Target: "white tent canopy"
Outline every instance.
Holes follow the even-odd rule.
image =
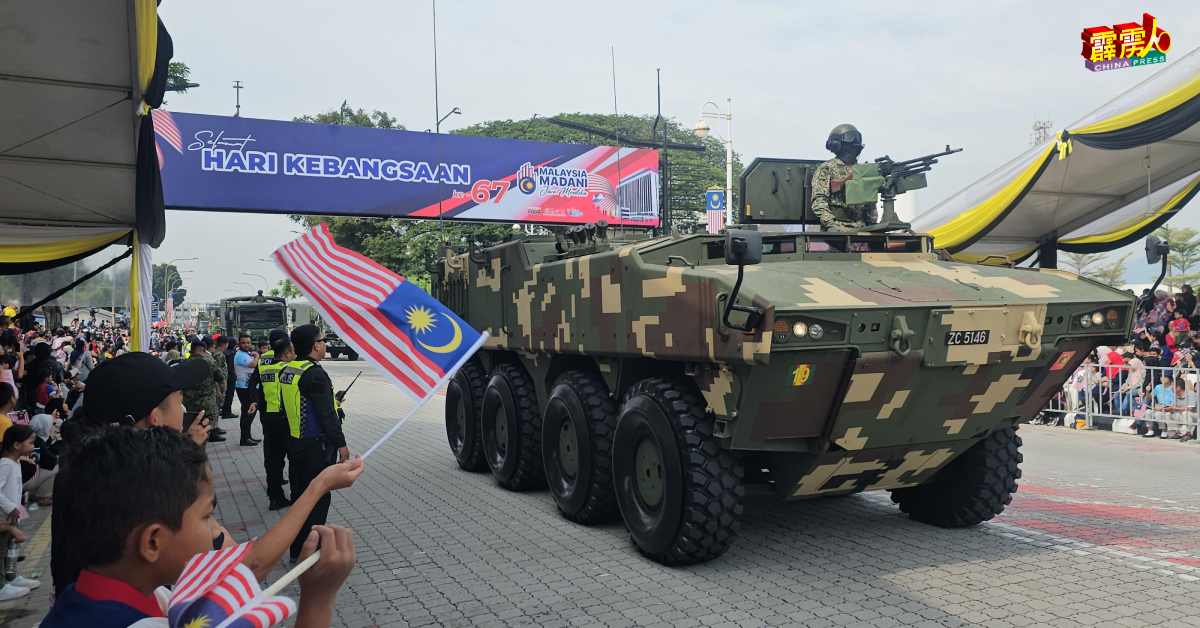
[[[0,120],[0,242],[0,274],[24,274],[78,260],[116,242],[133,246],[134,272],[130,273],[129,291],[134,295],[131,321],[132,345],[145,351],[148,344],[150,289],[150,245],[159,243],[164,231],[160,190],[148,117],[149,107],[161,101],[171,41],[157,19],[157,0],[60,0],[53,2],[0,2]]]
[[[914,229],[934,234],[936,247],[947,249],[962,261],[981,261],[993,255],[986,263],[1023,260],[1042,248],[1094,253],[1115,249],[1144,236],[1182,208],[1200,188],[1200,62],[1200,49],[1192,52],[1060,132],[1057,139],[1035,147],[913,220]]]

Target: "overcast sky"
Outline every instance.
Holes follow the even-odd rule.
[[[905,158],[939,150],[948,143],[966,151],[940,161],[917,201],[922,212],[1026,150],[1034,120],[1053,120],[1060,129],[1156,72],[1152,67],[1093,73],[1082,67],[1080,31],[1086,27],[1140,21],[1143,10],[1155,15],[1174,40],[1168,63],[1200,46],[1200,2],[993,2],[847,3],[770,2],[494,2],[441,0],[437,5],[439,85],[442,113],[456,106],[464,112],[445,123],[451,129],[484,121],[571,112],[613,112],[612,50],[615,46],[618,109],[625,114],[655,113],[655,68],[662,68],[662,113],[690,127],[704,102],[733,100],[734,146],[746,164],[754,157],[826,158],[824,138],[837,123],[852,122],[865,134],[866,155]],[[164,0],[159,13],[174,40],[175,59],[187,63],[200,87],[184,95],[169,95],[168,110],[232,116],[234,108],[233,80],[243,80],[242,116],[280,120],[337,107],[345,99],[355,108],[386,110],[412,131],[432,127],[435,119],[430,1],[254,2]],[[295,236],[296,225],[279,216],[170,211],[166,241],[155,253],[156,261],[200,256],[178,266],[192,269],[189,298],[215,300],[263,281],[241,273],[262,274],[273,285],[283,275],[260,258]],[[1200,227],[1195,208],[1186,209],[1173,224]],[[1138,258],[1127,279],[1137,281],[1151,270]]]

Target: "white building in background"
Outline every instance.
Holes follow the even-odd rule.
[[[206,303],[198,301],[186,300],[183,305],[175,309],[175,319],[174,324],[179,326],[195,328],[200,314],[205,311]]]

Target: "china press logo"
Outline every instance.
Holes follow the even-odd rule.
[[[1166,61],[1166,54],[1171,46],[1171,37],[1169,33],[1158,26],[1156,18],[1145,12],[1141,24],[1131,22],[1112,26],[1102,26],[1087,28],[1082,31],[1081,37],[1083,44],[1081,55],[1085,58],[1085,67],[1094,72],[1162,63]]]

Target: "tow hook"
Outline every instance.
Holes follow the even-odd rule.
[[[1026,311],[1023,318],[1019,333],[1019,341],[1031,349],[1035,349],[1041,344],[1043,329],[1031,311]]]
[[[910,338],[916,333],[907,326],[906,320],[904,316],[896,316],[893,321],[891,333],[890,332],[891,339],[890,346],[898,355],[903,356],[908,354],[911,348]]]

